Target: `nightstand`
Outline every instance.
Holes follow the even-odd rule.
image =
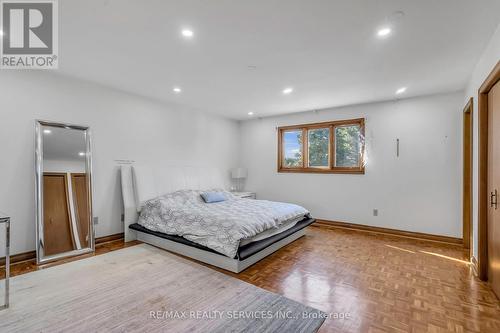
[[[237,197],[241,198],[250,199],[256,199],[256,193],[254,192],[230,192]]]

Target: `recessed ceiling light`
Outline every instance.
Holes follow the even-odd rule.
[[[174,93],[178,93],[182,92],[182,89],[178,87],[174,87],[173,90]]]
[[[44,129],[43,132],[44,134],[48,134],[52,133],[52,131],[48,129]]]
[[[252,111],[248,112],[248,115],[251,116],[255,113],[254,112],[250,112]]]
[[[192,38],[194,36],[194,32],[192,30],[188,29],[183,29],[181,32],[183,37],[188,38]]]
[[[406,87],[401,87],[403,88],[399,88],[396,92],[396,94],[400,94],[404,93],[407,89]]]
[[[4,34],[3,30],[0,30],[0,36],[3,36]]]
[[[85,153],[83,152],[79,152],[79,156],[85,156]]]
[[[387,27],[386,27],[379,29],[377,32],[377,36],[382,38],[385,37],[386,37],[391,34],[392,31],[391,28]]]
[[[293,92],[293,88],[289,87],[290,88],[286,88],[281,92],[286,95],[287,95]]]

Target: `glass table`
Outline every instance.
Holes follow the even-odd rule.
[[[9,307],[9,286],[10,264],[10,217],[0,211],[0,224],[5,224],[6,230],[6,238],[5,261],[5,295],[4,304],[0,306],[0,310],[5,309]]]

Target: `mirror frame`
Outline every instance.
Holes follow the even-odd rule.
[[[92,156],[92,148],[90,127],[50,121],[40,120],[35,120],[35,180],[36,194],[35,196],[36,210],[35,214],[36,218],[36,250],[37,264],[43,264],[60,259],[95,252],[95,236],[93,210],[93,201],[94,195],[93,191]],[[44,255],[43,242],[44,237],[43,218],[43,137],[42,126],[49,126],[69,129],[80,130],[84,131],[85,135],[86,155],[86,172],[88,175],[87,188],[88,186],[90,213],[89,247],[48,256]]]

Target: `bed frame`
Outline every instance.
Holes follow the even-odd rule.
[[[228,257],[197,245],[186,240],[181,241],[167,235],[148,231],[140,227],[137,223],[141,203],[164,193],[182,189],[227,188],[224,179],[224,174],[214,169],[187,167],[162,167],[155,170],[148,167],[124,165],[121,169],[121,181],[124,206],[124,227],[125,241],[138,240],[164,249],[232,272],[238,273],[286,245],[305,235],[305,227],[313,223],[314,219],[306,218],[293,230],[275,236],[266,242],[260,241],[260,244],[256,244],[257,251],[250,250],[250,254],[241,259]]]

